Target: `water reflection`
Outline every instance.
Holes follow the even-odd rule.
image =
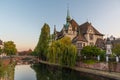
[[[16,65],[15,68],[15,76],[14,80],[36,80],[36,76],[34,75],[36,75],[34,70],[32,69],[31,69],[30,65]]]
[[[80,72],[73,70],[65,68],[58,67],[54,66],[51,66],[43,64],[35,64],[31,66],[29,65],[16,65],[16,67],[14,63],[11,63],[7,64],[3,62],[0,62],[0,80],[112,80],[114,79],[110,79],[103,77],[95,75],[94,75],[87,73]]]
[[[31,67],[35,70],[36,74],[37,80],[94,80],[92,78],[81,75],[83,76],[80,76],[79,72],[69,69],[57,67],[45,65],[46,64],[40,64],[38,65],[34,65]]]
[[[0,61],[0,80],[14,80],[14,63],[10,63],[8,64],[5,62],[1,60]]]

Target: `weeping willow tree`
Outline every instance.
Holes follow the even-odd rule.
[[[77,49],[76,48],[71,42],[70,38],[66,37],[65,37],[61,39],[53,42],[52,43],[49,48],[49,50],[48,48],[49,52],[47,56],[49,62],[54,63],[58,63],[62,65],[70,66],[74,66],[76,61]]]
[[[73,45],[67,45],[65,48],[64,53],[62,55],[62,65],[74,66],[76,61],[76,52],[77,54],[76,47]]]
[[[45,23],[42,28],[41,31],[41,32],[38,43],[35,49],[34,48],[34,53],[36,53],[36,55],[40,58],[38,59],[46,60],[46,58],[48,51],[49,44],[50,36],[50,29],[49,25]]]

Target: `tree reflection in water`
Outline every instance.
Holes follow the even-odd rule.
[[[14,80],[14,66],[15,68],[14,63],[8,64],[4,64],[4,63],[1,59],[0,62],[0,80]]]
[[[70,69],[58,67],[46,65],[44,64],[38,64],[40,65],[37,64],[32,66],[31,67],[35,70],[36,74],[37,80],[94,80],[90,78],[82,75],[81,77],[80,74],[80,73],[76,71]]]

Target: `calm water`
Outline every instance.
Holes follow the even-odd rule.
[[[43,64],[38,64],[40,65],[36,65],[32,66],[32,70],[33,68],[36,73],[36,76],[37,80],[94,80],[88,77],[84,76],[85,74],[82,75],[81,73],[82,76],[80,76],[79,72],[69,69],[59,67],[51,66]]]
[[[78,74],[71,70],[70,69],[68,70],[61,68],[57,68],[53,66],[50,66],[42,64],[40,65],[32,65],[34,66],[26,65],[19,65],[15,66],[15,71],[14,80],[91,80],[91,79],[83,77],[83,78],[84,79],[79,79],[82,78]]]
[[[38,80],[36,78],[36,74],[34,70],[29,66],[31,65],[16,65],[15,67],[15,71],[14,80]]]
[[[32,66],[28,65],[21,65],[11,66],[13,65],[4,66],[0,65],[0,80],[114,80],[112,79],[103,78],[99,76],[93,75],[86,73],[79,72],[69,69],[59,67],[51,66],[43,64],[39,64],[33,65]]]

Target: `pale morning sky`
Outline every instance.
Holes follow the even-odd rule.
[[[44,23],[48,23],[51,29],[51,33],[53,32],[53,28],[55,24],[56,26],[58,31],[59,30],[63,27],[63,24],[65,24],[67,8],[67,4],[69,3],[70,16],[79,24],[81,24],[87,21],[91,22],[93,26],[106,36],[107,34],[112,35],[118,37],[120,37],[120,0],[0,0],[0,39],[4,41],[8,41],[10,40],[14,41],[16,45],[18,50],[28,50],[29,48],[34,49],[34,48],[36,45],[37,44],[41,29]]]

